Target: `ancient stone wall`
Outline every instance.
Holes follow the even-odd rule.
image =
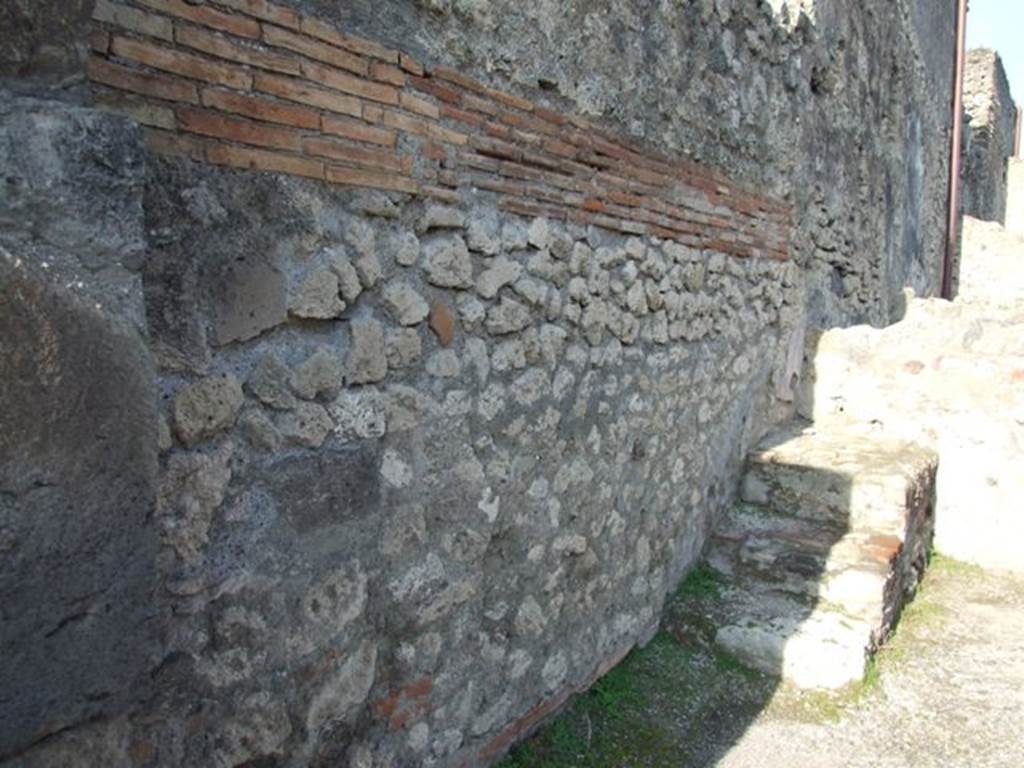
[[[1024,160],[1017,158],[1012,158],[1008,161],[1007,170],[1007,213],[1005,225],[1008,231],[1019,233],[1024,233]]]
[[[965,215],[984,220],[1005,223],[1007,210],[1007,160],[1012,154],[1016,115],[1016,108],[1002,63],[997,53],[986,48],[968,51],[965,73],[964,96],[964,108],[970,119],[968,137],[964,152],[963,189],[963,210]]]
[[[807,323],[887,322],[906,283],[928,293],[938,283],[947,121],[927,96],[952,62],[940,55],[950,27],[915,4],[753,3],[596,4],[582,11],[560,3],[516,3],[98,0],[77,28],[52,3],[16,3],[0,12],[27,40],[4,51],[5,97],[0,123],[1,338],[18,364],[1,378],[23,382],[2,405],[20,415],[0,442],[3,631],[1,756],[18,765],[484,765],[655,630],[664,597],[699,555],[713,521],[733,499],[744,454],[769,428],[791,416]],[[53,598],[23,589],[29,583],[62,585]]]

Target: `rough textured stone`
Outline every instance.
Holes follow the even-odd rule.
[[[274,352],[269,352],[260,358],[245,382],[245,389],[263,403],[273,408],[284,410],[294,407],[297,402],[289,387],[289,382],[293,375],[290,369],[282,363]]]
[[[489,264],[487,269],[479,275],[476,281],[476,290],[484,299],[493,299],[503,286],[513,283],[521,276],[523,269],[520,263],[503,258],[497,258]]]
[[[415,266],[419,259],[420,253],[420,243],[417,237],[413,233],[407,232],[402,235],[396,237],[392,244],[392,248],[395,260],[400,266],[409,267]]]
[[[330,268],[337,276],[340,293],[346,302],[354,302],[362,292],[363,288],[358,271],[346,255],[341,250],[335,250],[328,255],[327,262]]]
[[[417,233],[422,234],[435,229],[462,229],[465,225],[465,215],[459,209],[448,206],[429,204],[416,225]]]
[[[239,419],[239,425],[243,435],[255,448],[272,451],[278,450],[281,446],[283,439],[280,432],[268,416],[259,409],[253,409],[242,413]]]
[[[280,270],[260,259],[243,257],[227,263],[210,284],[210,301],[213,311],[214,342],[221,345],[236,341],[245,341],[284,322],[287,314],[287,279]]]
[[[430,310],[427,303],[411,284],[403,281],[396,281],[388,284],[383,291],[383,299],[388,312],[395,321],[402,325],[409,326],[418,324],[427,318]]]
[[[383,380],[387,374],[387,361],[383,326],[377,321],[369,317],[354,319],[351,323],[351,344],[346,364],[348,382],[356,384],[372,383]]]
[[[426,369],[429,374],[443,378],[451,378],[457,376],[461,371],[461,363],[453,350],[441,350],[428,357],[426,363]]]
[[[267,491],[278,506],[281,513],[299,533],[307,533],[343,524],[350,520],[370,514],[380,497],[379,457],[371,450],[361,448],[347,451],[321,451],[315,454],[292,456],[275,460],[264,465],[257,482]]]
[[[335,272],[325,269],[314,271],[303,277],[290,293],[288,303],[288,312],[296,317],[312,319],[331,319],[340,315],[346,309],[346,304],[341,300],[339,280]]]
[[[173,407],[176,435],[187,446],[191,446],[209,438],[233,424],[244,399],[241,385],[232,374],[205,378],[185,387],[175,395]]]
[[[424,265],[429,282],[440,287],[467,288],[472,286],[473,276],[472,263],[464,240],[458,235],[429,240],[424,246],[425,256]]]
[[[902,310],[900,287],[934,288],[942,232],[949,108],[933,95],[950,92],[952,21],[932,0],[894,3],[612,3],[524,5],[507,0],[473,3],[353,2],[343,11],[317,0],[281,0],[259,5],[270,31],[298,17],[319,35],[332,28],[397,46],[436,69],[429,85],[445,87],[443,65],[536,104],[532,115],[505,101],[491,131],[508,118],[514,138],[542,129],[573,134],[554,114],[597,119],[602,134],[698,164],[793,205],[791,262],[739,258],[572,221],[515,215],[490,190],[462,188],[464,232],[435,222],[419,244],[416,228],[435,198],[345,186],[143,152],[142,132],[129,120],[51,102],[91,98],[80,85],[40,93],[46,108],[0,99],[0,112],[23,124],[2,160],[19,186],[0,199],[31,202],[2,220],[0,243],[32,265],[49,264],[51,281],[106,307],[130,307],[160,369],[153,391],[170,398],[186,381],[224,371],[244,380],[267,352],[295,368],[321,346],[346,358],[345,379],[337,388],[286,380],[327,410],[334,427],[326,436],[302,428],[300,413],[323,415],[285,399],[274,409],[252,392],[236,423],[205,445],[172,444],[160,462],[160,512],[149,520],[162,545],[151,599],[130,598],[162,637],[141,684],[123,683],[131,707],[93,701],[19,758],[28,767],[56,765],[479,765],[493,759],[557,700],[653,631],[663,595],[687,572],[734,497],[743,459],[767,429],[789,417],[800,378],[802,328],[809,324],[885,323]],[[382,322],[395,275],[429,302],[443,302],[459,319],[454,335]],[[320,305],[345,304],[344,322],[286,321],[288,290],[316,271],[334,275],[338,289]],[[414,175],[433,172],[437,146],[403,130],[397,151],[415,156]],[[558,180],[528,157],[504,166],[531,195],[538,179]],[[495,261],[520,267],[517,277],[477,295],[477,280]],[[478,152],[448,147],[439,174],[478,175],[450,165]],[[367,58],[378,76],[397,77],[382,61],[390,51],[375,48]],[[702,200],[680,198],[677,205],[705,216]],[[388,120],[411,115],[387,105]],[[555,39],[565,56],[545,56]]]
[[[4,617],[0,625],[0,686],[5,692],[0,709],[0,754],[11,754],[58,731],[94,718],[114,716],[149,689],[148,671],[158,651],[158,623],[152,612],[152,593],[156,586],[157,539],[153,521],[157,482],[155,372],[143,339],[127,324],[66,290],[54,288],[4,247],[0,246],[0,408],[4,425],[0,432],[0,589],[4,597]]]
[[[387,334],[386,343],[386,353],[389,368],[396,370],[410,366],[418,362],[422,354],[422,343],[419,332],[414,328],[395,329]]]
[[[295,409],[281,414],[276,421],[276,427],[286,442],[313,448],[319,447],[331,431],[334,425],[326,410],[320,404],[303,402],[298,404]]]
[[[345,368],[342,359],[334,350],[322,346],[295,368],[288,381],[296,394],[305,399],[312,400],[322,394],[330,394],[335,392],[342,386]]]
[[[503,335],[522,330],[531,324],[533,318],[528,308],[512,299],[503,296],[500,303],[492,307],[487,314],[486,327],[489,332],[496,335]]]

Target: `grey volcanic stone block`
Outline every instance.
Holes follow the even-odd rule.
[[[26,263],[46,264],[49,282],[55,285],[73,285],[80,295],[87,295],[110,312],[126,317],[140,327],[144,324],[138,271],[145,244],[141,199],[145,166],[141,130],[126,118],[63,103],[15,96],[0,91],[0,235]]]
[[[71,293],[48,286],[18,255],[0,245],[0,605],[0,755],[9,755],[52,733],[82,721],[111,715],[144,692],[143,675],[158,651],[152,597],[155,581],[156,533],[153,525],[157,464],[157,420],[154,370],[144,343],[133,329]]]
[[[323,450],[315,454],[304,454],[285,457],[267,464],[262,473],[263,483],[277,502],[281,513],[298,533],[305,533],[344,523],[370,513],[377,508],[380,501],[379,453],[368,446],[353,450]]]
[[[247,256],[225,263],[214,278],[211,290],[211,302],[213,310],[214,343],[221,345],[234,341],[243,341],[257,336],[265,330],[275,327],[287,319],[287,281],[285,275],[273,265],[261,258]]]
[[[6,0],[0,7],[0,29],[4,30],[0,45],[0,77],[37,77],[47,80],[65,78],[81,71],[87,49],[86,38],[89,28],[88,21],[96,0]]]

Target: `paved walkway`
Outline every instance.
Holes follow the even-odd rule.
[[[655,768],[1019,768],[1024,765],[1024,578],[995,574],[940,557],[932,565],[915,600],[907,610],[898,631],[880,655],[868,682],[836,696],[803,693],[780,687],[775,679],[749,671],[709,648],[689,647],[672,638],[673,606],[666,612],[665,628],[646,649],[635,653],[535,738],[508,757],[502,768],[585,766],[592,768],[646,767]],[[699,581],[683,589],[714,588]]]
[[[831,724],[800,723],[768,709],[717,764],[721,768],[819,768],[862,767],[925,768],[1018,768],[1024,765],[1024,581],[949,566],[936,568],[929,576],[919,603],[879,661],[879,683]]]

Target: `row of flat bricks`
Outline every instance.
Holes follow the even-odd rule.
[[[428,69],[407,53],[343,32],[319,20],[262,0],[220,0],[196,6],[179,0],[96,0],[89,69],[98,105],[129,113],[144,125],[150,150],[220,165],[304,176],[332,183],[396,191],[462,205],[467,194],[494,194],[497,207],[514,214],[578,222],[628,234],[653,236],[728,255],[787,259],[792,214],[788,206],[740,186],[692,161],[668,158],[608,132],[577,115],[555,111],[442,66]]]

